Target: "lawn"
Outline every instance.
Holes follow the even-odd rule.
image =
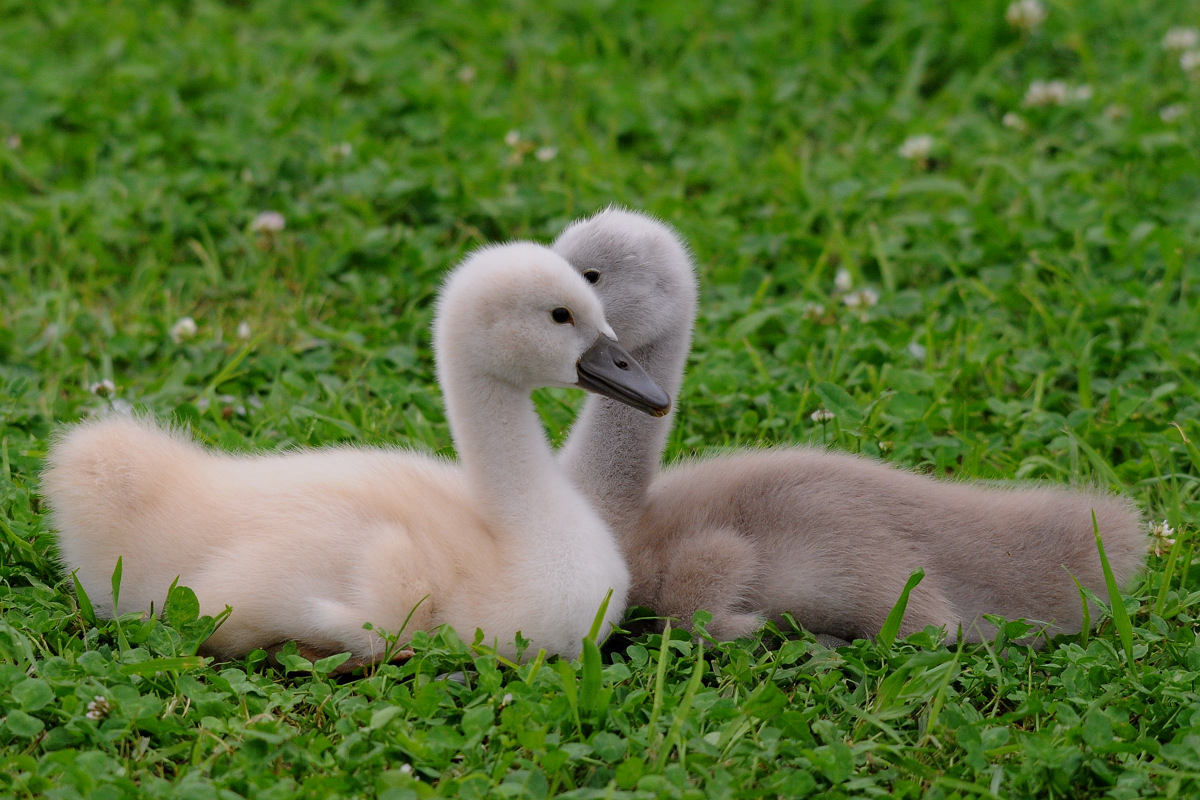
[[[422,3],[218,0],[0,3],[0,796],[27,797],[859,797],[1186,797],[1200,794],[1200,565],[1195,536],[1200,506],[1200,54],[1176,28],[1200,28],[1200,2],[1052,0],[1043,19],[1006,19],[1007,2],[604,2]],[[952,478],[1098,484],[1131,495],[1151,520],[1174,529],[1115,614],[1102,612],[1095,631],[1035,651],[1006,642],[1027,629],[1011,622],[996,643],[947,649],[934,632],[828,650],[787,624],[740,643],[701,647],[685,635],[619,635],[575,661],[537,661],[517,667],[472,652],[470,630],[417,636],[414,659],[347,680],[296,656],[215,664],[194,655],[207,625],[182,593],[164,620],[98,620],[58,571],[36,477],[56,427],[115,405],[179,421],[212,446],[240,451],[338,443],[392,444],[452,453],[429,348],[432,300],[444,272],[479,244],[520,237],[549,242],[568,222],[613,203],[646,210],[674,224],[694,249],[702,281],[701,312],[668,459],[743,444],[817,443]],[[551,437],[562,439],[581,393],[547,389],[535,396]]]

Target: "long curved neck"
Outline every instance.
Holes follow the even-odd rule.
[[[557,466],[543,428],[528,394],[512,386],[500,383],[471,381],[464,376],[444,375],[442,382],[450,427],[473,497],[477,498],[486,517],[496,522],[502,533],[513,533],[513,538],[537,547],[543,541],[561,542],[571,527],[561,515],[573,513],[565,508],[573,499],[578,503],[578,492]]]
[[[592,395],[587,399],[559,455],[559,460],[574,483],[609,525],[619,534],[632,530],[636,524],[646,501],[649,488],[656,475],[673,420],[675,403],[670,414],[661,418],[655,418],[610,399]],[[685,334],[676,341],[664,342],[634,350],[631,354],[654,380],[677,401],[691,338]]]

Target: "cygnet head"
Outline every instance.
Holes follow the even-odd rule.
[[[602,301],[605,312],[625,347],[634,351],[691,330],[695,318],[698,289],[694,264],[686,245],[670,226],[646,214],[611,207],[590,217],[573,223],[564,230],[553,244],[553,249],[590,283]]]
[[[597,297],[588,284],[565,260],[546,247],[531,243],[514,243],[483,248],[467,258],[447,279],[438,299],[433,330],[439,375],[443,384],[463,385],[456,377],[482,378],[511,386],[524,394],[544,386],[576,386],[600,393],[658,417],[670,409],[670,398],[618,344]]]

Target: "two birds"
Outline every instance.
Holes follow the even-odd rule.
[[[669,227],[645,215],[613,208],[568,227],[550,249],[522,243],[483,249],[455,269],[442,289],[434,325],[434,348],[451,430],[462,462],[457,465],[404,451],[339,448],[272,455],[234,456],[208,452],[185,435],[144,421],[114,416],[72,427],[52,446],[43,482],[63,560],[104,614],[159,608],[174,577],[197,592],[204,614],[234,608],[205,651],[226,658],[295,640],[309,657],[350,651],[352,666],[379,659],[385,642],[362,624],[406,634],[447,623],[466,635],[479,627],[501,653],[514,658],[516,632],[550,653],[575,656],[606,595],[611,594],[601,633],[619,621],[628,602],[689,623],[699,608],[713,613],[708,632],[723,640],[749,635],[767,619],[790,613],[812,632],[850,640],[878,632],[913,569],[927,574],[910,596],[902,634],[935,625],[974,641],[990,635],[983,613],[1045,621],[1049,633],[1080,631],[1083,616],[1075,580],[1105,600],[1107,593],[1092,532],[1093,511],[1116,579],[1124,585],[1143,564],[1147,545],[1136,510],[1125,500],[1096,491],[1029,488],[1003,490],[932,480],[860,458],[804,448],[746,451],[658,470],[670,423],[670,400],[681,384],[696,309],[696,272],[685,245]],[[560,454],[552,453],[528,396],[535,387],[574,385],[593,390]],[[125,565],[119,610],[102,602],[118,555]]]

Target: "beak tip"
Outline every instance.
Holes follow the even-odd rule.
[[[656,398],[649,403],[649,409],[652,416],[661,418],[669,414],[673,407],[673,402],[671,397],[664,391],[660,399]]]
[[[664,417],[671,411],[672,403],[670,395],[651,378],[635,360],[614,341],[601,336],[576,362],[577,386],[610,398],[655,417]]]

